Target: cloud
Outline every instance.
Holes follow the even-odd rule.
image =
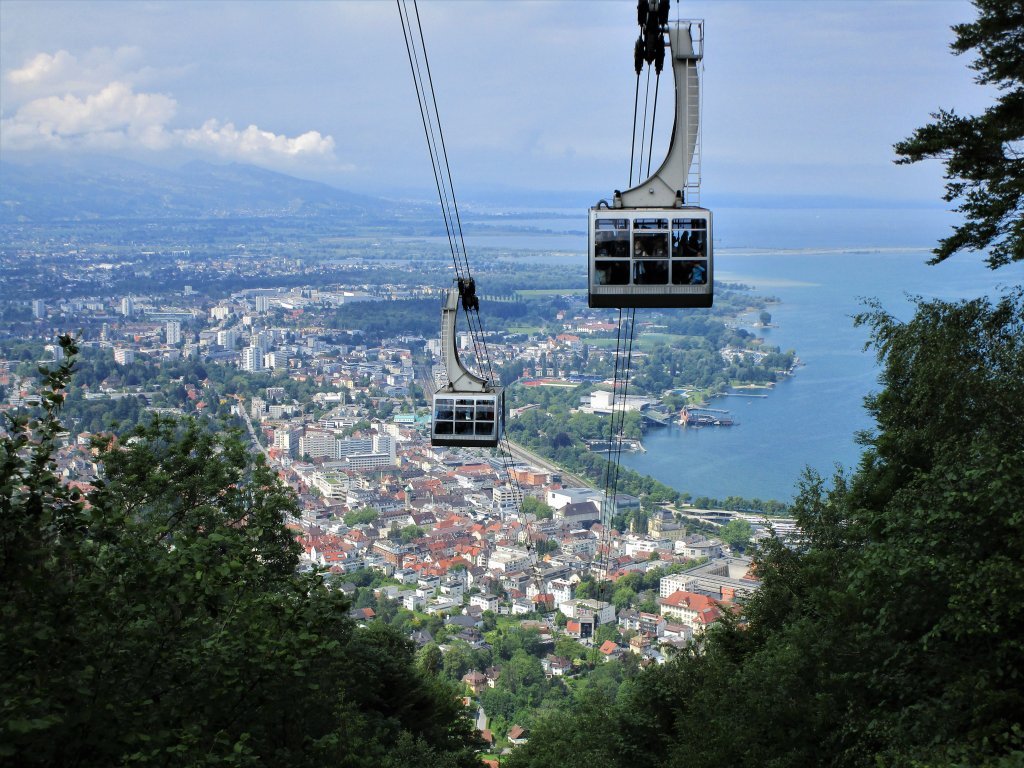
[[[175,135],[183,146],[211,150],[223,155],[230,155],[242,158],[256,157],[268,155],[280,157],[314,156],[333,157],[335,143],[331,136],[324,137],[318,131],[309,131],[294,138],[269,132],[252,125],[239,132],[231,122],[221,125],[215,120],[207,120],[201,128],[175,131]]]
[[[112,82],[120,82],[135,86],[153,78],[157,73],[150,68],[137,66],[141,60],[141,51],[132,45],[115,48],[93,48],[81,57],[62,49],[54,53],[39,53],[27,60],[21,67],[8,71],[4,78],[6,85],[3,96],[4,102],[23,103],[47,96],[72,94],[82,96],[93,94]]]
[[[136,48],[115,49],[95,49],[81,61],[65,50],[38,54],[4,76],[7,83],[35,96],[23,101],[12,116],[0,118],[0,147],[3,151],[70,150],[143,150],[158,151],[178,148],[202,152],[223,158],[279,166],[307,159],[334,163],[335,139],[312,130],[293,137],[268,131],[252,125],[240,130],[232,123],[209,119],[197,128],[172,127],[178,103],[170,94],[138,92],[130,82],[149,70],[127,71],[126,64],[139,57]],[[124,76],[99,84],[97,77],[112,74]]]
[[[13,118],[3,120],[0,142],[7,149],[33,149],[48,146],[62,146],[77,145],[115,149],[134,144],[150,149],[161,149],[167,146],[164,125],[175,115],[176,103],[173,98],[160,94],[137,94],[126,84],[114,81],[97,93],[81,98],[71,94],[62,97],[52,96],[34,100],[21,107]]]
[[[55,54],[39,53],[22,67],[8,72],[7,81],[15,85],[28,85],[46,81],[55,75],[69,70],[75,65],[75,57],[62,49]]]

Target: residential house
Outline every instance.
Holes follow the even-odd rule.
[[[706,595],[679,590],[666,598],[660,598],[662,616],[676,620],[691,627],[695,632],[702,631],[708,626],[721,617],[721,611],[719,603]]]

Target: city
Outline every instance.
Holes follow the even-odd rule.
[[[438,337],[422,333],[439,319],[443,277],[422,284],[423,268],[395,258],[382,268],[369,258],[344,265],[359,270],[359,283],[327,283],[336,267],[331,260],[246,255],[191,263],[189,248],[114,253],[84,242],[52,262],[54,284],[81,283],[80,295],[6,302],[0,368],[3,409],[14,413],[38,403],[38,367],[60,363],[59,334],[75,328],[81,353],[63,411],[68,430],[56,455],[57,471],[66,483],[88,494],[98,473],[93,444],[153,418],[195,418],[212,430],[240,429],[280,480],[294,491],[301,514],[287,523],[300,547],[302,569],[319,571],[328,584],[351,598],[356,621],[387,620],[423,646],[436,645],[448,660],[445,674],[474,693],[482,737],[500,749],[522,742],[532,720],[522,711],[489,704],[481,689],[498,690],[502,657],[490,649],[496,633],[525,632],[534,640],[531,659],[554,690],[562,679],[590,675],[600,661],[637,667],[663,663],[759,585],[744,547],[770,533],[764,512],[700,508],[685,494],[661,486],[607,497],[593,473],[552,463],[543,412],[562,403],[572,411],[561,439],[599,459],[612,409],[607,379],[615,362],[607,313],[587,309],[578,289],[504,297],[500,302],[510,315],[490,332],[489,353],[511,391],[509,431],[523,442],[510,444],[512,453],[430,446],[428,396],[445,378]],[[645,378],[642,351],[623,422],[629,445],[641,450],[644,430],[661,428],[686,402],[699,402],[723,383],[743,379],[766,386],[793,371],[794,356],[763,347],[752,333],[726,326],[726,308],[715,330],[724,347],[703,357],[721,376],[680,387],[681,379]],[[20,264],[46,263],[51,256],[28,247],[3,252],[5,281],[17,280]],[[150,279],[147,293],[109,294],[138,277],[141,260]],[[723,307],[767,312],[738,286]],[[221,296],[210,285],[275,281],[282,287],[243,287]],[[776,504],[770,526],[784,536],[795,532]],[[640,330],[665,343],[672,321]],[[460,354],[475,362],[469,333],[459,333]],[[373,325],[369,315],[392,315],[392,322]],[[166,287],[152,278],[176,270]]]

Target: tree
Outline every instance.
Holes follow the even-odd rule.
[[[553,515],[553,509],[547,504],[532,496],[524,496],[521,508],[522,513],[536,515],[537,519],[551,519]]]
[[[915,163],[927,158],[942,158],[946,169],[945,201],[959,203],[957,210],[965,215],[966,221],[940,242],[931,263],[937,263],[962,250],[983,251],[990,248],[986,262],[993,268],[1024,259],[1024,91],[1024,4],[1019,0],[974,0],[980,14],[975,22],[953,26],[958,37],[951,47],[957,55],[977,49],[977,57],[970,66],[979,73],[975,80],[981,85],[994,85],[1001,93],[995,104],[977,116],[964,117],[943,109],[932,115],[935,121],[919,129],[909,138],[895,145],[899,164]]]
[[[913,319],[904,323],[873,305],[856,320],[869,328],[883,368],[881,391],[866,400],[877,427],[860,438],[865,450],[857,473],[825,481],[808,471],[791,510],[803,535],[796,541],[766,540],[755,555],[760,587],[737,616],[727,611],[700,644],[637,676],[604,711],[598,725],[580,703],[535,727],[529,744],[510,757],[509,766],[548,766],[552,755],[567,755],[575,739],[587,745],[590,761],[609,766],[650,765],[1016,766],[1024,763],[1024,613],[1020,610],[1024,573],[1017,565],[1024,543],[1024,447],[1024,289],[1018,287],[997,301],[919,301]]]
[[[729,545],[730,548],[737,551],[744,551],[749,544],[753,533],[753,529],[750,523],[745,520],[736,518],[730,521],[722,526],[718,531],[718,536]]]
[[[377,520],[379,516],[379,512],[369,507],[365,507],[361,509],[351,511],[344,516],[344,521],[347,526],[351,527],[362,524],[370,524]]]
[[[212,434],[193,423],[156,419],[135,429],[130,439],[96,444],[104,475],[86,499],[62,485],[53,470],[53,448],[61,426],[57,417],[72,370],[74,356],[46,375],[40,418],[11,417],[0,440],[0,735],[0,757],[16,765],[202,765],[383,766],[408,743],[448,765],[477,765],[471,724],[449,686],[417,670],[412,644],[383,624],[356,631],[343,594],[327,588],[319,576],[296,574],[298,548],[284,522],[298,510],[294,497],[234,433]],[[68,337],[62,341],[72,356],[75,344]]]

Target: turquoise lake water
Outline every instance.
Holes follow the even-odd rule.
[[[749,284],[766,296],[777,296],[782,302],[770,307],[774,328],[752,330],[783,349],[795,349],[804,364],[794,375],[778,384],[765,398],[726,397],[717,400],[714,406],[729,409],[739,425],[729,428],[684,429],[677,427],[649,431],[645,443],[648,453],[624,455],[621,463],[695,495],[773,498],[785,501],[793,497],[797,480],[806,465],[829,476],[837,463],[848,469],[856,465],[861,452],[854,435],[874,425],[863,407],[864,396],[878,389],[875,351],[864,349],[868,331],[853,326],[852,317],[863,309],[862,298],[877,298],[888,311],[905,320],[912,315],[912,305],[906,294],[955,299],[997,294],[1002,286],[1024,281],[1024,267],[1018,265],[991,273],[977,258],[959,257],[936,266],[926,266],[926,250],[879,250],[841,252],[751,253],[719,251],[715,278]]]

